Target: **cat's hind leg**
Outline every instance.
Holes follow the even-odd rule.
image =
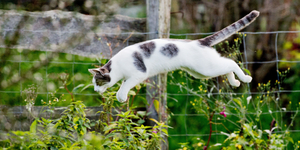
[[[142,78],[138,78],[132,77],[128,79],[123,81],[123,82],[120,88],[117,93],[117,95],[116,95],[119,102],[125,102],[127,99],[128,92],[129,92],[131,88],[132,88],[146,79]]]
[[[201,74],[205,76],[212,77],[216,77],[222,75],[227,75],[229,82],[232,86],[236,86],[236,87],[240,85],[239,81],[236,80],[233,73],[235,73],[240,80],[245,83],[247,83],[251,82],[252,78],[251,76],[247,75],[245,75],[241,68],[240,68],[236,62],[230,59],[226,58],[222,58],[214,60],[211,62],[207,64],[210,64],[206,66],[210,66],[203,69],[199,69],[195,67],[195,70]]]
[[[245,83],[250,83],[252,81],[252,77],[248,75],[245,75],[241,68],[233,61],[232,62],[233,67],[234,65],[233,70],[233,72],[237,75],[240,80]]]
[[[240,85],[240,81],[236,80],[234,75],[233,72],[231,72],[225,75],[227,76],[229,82],[232,86],[239,87]]]
[[[252,77],[248,75],[245,75],[245,74],[242,70],[238,65],[237,63],[232,60],[228,60],[228,61],[227,65],[229,66],[228,69],[229,73],[226,74],[228,78],[229,82],[232,86],[239,86],[239,84],[235,78],[233,73],[235,73],[240,80],[245,83],[250,83],[252,81]]]

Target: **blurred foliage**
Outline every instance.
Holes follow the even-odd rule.
[[[50,101],[51,94],[60,93],[65,93],[63,98],[68,100],[63,103],[59,105],[64,105],[69,104],[71,99],[69,95],[63,86],[65,81],[61,78],[68,75],[73,79],[69,81],[66,84],[69,89],[72,89],[76,87],[76,85],[82,84],[86,84],[90,83],[92,78],[90,74],[87,70],[93,66],[90,64],[97,64],[94,58],[89,58],[62,53],[58,54],[49,65],[40,67],[36,72],[29,72],[30,68],[40,63],[40,61],[47,59],[51,52],[47,52],[26,50],[21,50],[11,49],[11,55],[8,57],[6,57],[7,61],[6,65],[3,68],[1,86],[1,95],[2,100],[0,104],[16,105],[25,104],[21,96],[21,91],[30,86],[34,84],[37,88],[37,95],[35,103],[37,105],[41,105],[41,99],[45,101],[45,102]],[[97,105],[98,100],[92,97],[86,97],[86,104],[92,104]],[[26,76],[26,80],[21,80],[17,83],[11,83],[16,79],[20,78],[22,75]],[[84,93],[94,93],[92,89],[84,91]],[[5,51],[4,49],[0,49],[0,53]],[[75,90],[75,96],[81,97],[81,95],[77,95]],[[17,96],[10,95],[12,93]]]
[[[233,88],[229,85],[225,77],[207,80],[197,80],[180,70],[169,73],[168,84],[168,106],[170,114],[176,114],[170,117],[169,125],[175,128],[169,130],[169,134],[208,134],[209,128],[209,117],[212,112],[219,113],[224,112],[228,116],[220,115],[214,115],[213,119],[213,133],[239,133],[242,126],[242,122],[246,123],[250,120],[256,123],[255,132],[264,131],[263,135],[267,134],[266,130],[270,128],[270,123],[275,117],[278,122],[276,130],[284,131],[295,130],[299,128],[290,124],[292,120],[297,123],[294,116],[295,112],[290,112],[291,119],[288,117],[283,117],[291,110],[296,110],[299,104],[291,99],[287,106],[277,101],[276,89],[279,84],[287,84],[282,81],[287,77],[287,82],[294,82],[287,73],[292,71],[292,76],[299,77],[294,72],[293,67],[285,71],[277,71],[280,76],[279,80],[265,83],[258,84],[258,90],[260,94],[252,96],[249,101],[248,88],[246,84],[242,84],[240,88]],[[99,95],[93,91],[91,84],[92,77],[86,69],[101,66],[107,62],[107,60],[100,60],[62,53],[56,54],[52,61],[47,65],[34,72],[27,74],[28,70],[41,61],[47,59],[51,52],[36,51],[11,49],[11,54],[7,59],[6,65],[3,68],[3,79],[1,82],[1,104],[12,105],[23,105],[28,104],[27,99],[35,99],[34,105],[65,106],[71,103],[73,99],[80,99],[88,106],[106,106],[105,111],[100,113],[105,123],[113,120],[109,110],[121,107],[112,97],[118,89],[119,83],[115,86],[111,88],[103,95]],[[171,150],[183,145],[182,149],[186,148],[197,149],[204,147],[207,140],[207,136],[200,137],[195,135],[184,138],[172,136],[169,139]],[[236,60],[240,66],[246,72],[248,72],[243,63],[243,54],[239,50],[239,44],[241,44],[241,37],[234,40],[233,45],[226,41],[218,47],[218,51],[224,56]],[[242,145],[240,140],[228,140],[224,143],[221,143],[228,138],[227,134],[213,136],[211,140],[210,148],[224,146],[242,147],[247,145]],[[145,90],[143,87],[140,93],[134,92],[135,100],[133,106],[145,106]],[[26,80],[22,80],[14,85],[8,86],[13,79],[23,75],[27,75]],[[283,136],[280,132],[272,135],[274,139],[284,137],[288,139],[287,135]],[[289,133],[295,143],[299,137],[296,133]],[[265,143],[271,143],[265,136],[257,137]],[[199,114],[194,116],[176,115],[179,114]],[[98,128],[104,130],[107,125],[103,124]],[[233,93],[247,93],[240,95],[236,95]],[[19,96],[14,98],[11,93]],[[70,94],[67,89],[72,89]],[[5,52],[2,48],[0,52]],[[285,98],[283,94],[279,96]],[[255,128],[252,124],[250,128]]]
[[[169,124],[174,129],[169,129],[169,133],[175,135],[184,135],[189,134],[189,136],[171,136],[169,139],[170,149],[181,147],[180,149],[203,149],[208,137],[209,125],[209,114],[214,111],[217,113],[213,118],[213,133],[230,133],[232,134],[213,135],[211,141],[212,145],[219,149],[221,145],[215,143],[227,144],[228,147],[237,148],[246,148],[247,144],[241,145],[246,140],[251,146],[250,142],[261,144],[271,143],[272,139],[279,142],[287,142],[289,135],[294,140],[294,146],[290,143],[288,149],[298,148],[300,137],[298,133],[289,133],[289,130],[299,130],[299,117],[295,117],[296,111],[299,106],[298,100],[300,96],[299,92],[283,93],[277,94],[278,89],[285,90],[281,87],[288,87],[289,90],[299,90],[300,85],[299,74],[300,63],[289,63],[283,62],[286,60],[299,61],[299,34],[291,34],[294,35],[284,39],[282,62],[279,63],[279,69],[277,73],[281,73],[280,77],[286,78],[284,81],[280,78],[276,81],[269,81],[253,86],[261,93],[251,96],[247,94],[249,89],[246,84],[242,84],[240,88],[236,89],[232,89],[228,84],[226,78],[222,77],[211,80],[197,80],[181,71],[176,71],[169,73],[168,84],[168,107],[170,114],[174,114],[170,119]],[[103,101],[104,95],[100,96],[93,91],[93,87],[88,86],[91,82],[92,77],[87,70],[89,68],[103,65],[107,60],[98,60],[94,58],[87,58],[69,54],[56,54],[53,61],[34,72],[27,71],[31,68],[47,58],[51,52],[47,52],[11,49],[11,55],[6,57],[8,60],[1,70],[0,90],[1,98],[0,104],[11,105],[26,105],[28,101],[23,95],[25,88],[30,94],[30,87],[36,86],[36,89],[31,89],[36,95],[33,105],[39,105],[46,104],[50,106],[66,106],[72,103],[72,99],[81,99],[85,105],[90,106],[106,105],[106,110],[111,110],[112,108],[110,104],[115,101]],[[42,7],[36,4],[27,4],[31,7],[17,5],[12,0],[10,5],[5,5],[5,9],[31,9],[31,11],[57,9],[76,11],[88,14],[113,14],[119,6],[113,6],[112,2],[119,2],[119,4],[126,7],[129,3],[125,1],[102,1],[97,4],[79,4],[79,7],[75,6],[76,1],[71,5],[58,1],[54,4],[46,5]],[[207,15],[208,22],[209,26],[202,27],[198,21],[197,26],[187,21],[184,23],[173,22],[175,29],[172,33],[179,33],[196,32],[204,30],[207,32],[211,28],[221,27],[214,19],[213,15]],[[271,15],[265,11],[265,16],[258,20],[263,31],[274,31],[283,28],[276,28],[278,19],[283,18],[282,16],[274,19],[274,16],[279,16],[273,10]],[[267,39],[272,39],[267,34],[256,39],[258,44],[251,44],[265,47],[275,45]],[[142,88],[140,93],[135,97],[134,106],[141,106],[145,107],[145,89]],[[237,60],[237,62],[243,62],[240,52],[226,53],[228,47],[224,45],[225,51],[219,50],[223,55]],[[265,53],[274,53],[268,48],[258,48],[255,54],[260,60],[266,59]],[[274,118],[277,122],[276,133],[267,137],[271,130],[270,125]],[[101,143],[98,135],[92,134],[92,141],[97,144]],[[22,74],[26,75],[26,81],[25,79],[11,85],[11,81],[17,81]],[[106,117],[108,113],[102,112],[102,119],[112,119],[112,116]],[[248,130],[244,136],[239,135],[246,125]],[[118,86],[115,86],[106,93],[111,94],[116,91]],[[268,19],[275,20],[271,25],[269,30],[267,25]],[[72,89],[73,98],[63,85],[66,85],[67,89]],[[24,133],[15,133],[21,137],[28,137],[28,135],[24,136]],[[241,13],[235,13],[235,20],[240,17]],[[274,9],[267,4],[273,2],[269,1],[264,7]],[[211,14],[217,12],[212,9],[207,9]],[[208,101],[208,93],[214,101]],[[109,128],[119,129],[121,128],[113,125]],[[241,124],[248,121],[252,121],[256,124],[247,123]],[[226,20],[222,23],[228,25],[228,20],[220,18]],[[0,49],[1,57],[5,49]],[[212,7],[216,10],[224,7]],[[203,16],[203,12],[194,14]],[[192,21],[194,17],[185,17]],[[112,8],[107,10],[101,9],[105,7]],[[221,115],[220,112],[224,112],[227,116]],[[119,107],[119,104],[114,103],[115,107]],[[176,28],[182,26],[182,31]],[[187,38],[186,36],[178,37],[175,38]],[[142,12],[139,16],[146,16]],[[195,10],[187,7],[186,10]],[[235,9],[227,9],[229,14],[229,10],[237,10]],[[239,10],[245,13],[245,9]],[[300,29],[296,24],[296,30]],[[234,94],[228,96],[228,92]],[[210,103],[204,103],[204,99]],[[37,139],[34,134],[33,140]],[[200,6],[197,11],[201,11]],[[290,10],[288,6],[284,8]],[[243,67],[243,63],[238,63]],[[64,78],[68,76],[68,81]],[[194,115],[184,115],[186,114],[196,114]],[[262,136],[257,134],[262,132]],[[242,94],[235,95],[237,92]],[[245,1],[246,4],[251,1]],[[222,14],[222,11],[216,11]],[[273,76],[277,76],[274,72]],[[34,122],[32,126],[36,126]],[[226,143],[222,143],[227,139]]]
[[[280,63],[279,64],[279,68],[283,68],[281,69],[287,68],[291,68],[291,73],[286,81],[286,85],[284,86],[291,86],[291,89],[299,90],[300,84],[300,71],[299,73],[300,64],[298,63],[300,59],[300,33],[292,33],[288,34],[286,39],[284,42],[283,47],[284,55],[282,58]],[[288,100],[291,101],[298,99],[299,99],[300,95],[300,93],[298,92],[292,92],[288,94]],[[291,27],[293,30],[300,31],[300,26],[298,23],[294,23],[292,27]]]
[[[126,112],[119,112],[118,117],[115,121],[103,122],[103,120],[99,120],[91,122],[86,116],[85,111],[86,111],[85,106],[81,101],[75,101],[70,104],[67,109],[63,112],[61,117],[57,119],[36,118],[32,123],[29,131],[12,131],[5,135],[1,135],[5,138],[0,140],[0,146],[5,149],[11,150],[16,149],[41,149],[45,150],[50,149],[100,149],[98,150],[111,149],[115,150],[124,149],[131,149],[133,150],[138,149],[142,150],[151,149],[158,149],[160,144],[162,137],[168,134],[166,128],[168,126],[154,120],[157,125],[153,127],[145,126],[140,122],[137,123],[133,120],[138,119],[142,120],[143,118],[131,110],[127,110]],[[91,131],[91,128],[103,123],[104,129],[97,131]],[[116,101],[115,96],[114,99]]]
[[[168,107],[171,111],[171,121],[169,125],[174,128],[169,130],[170,135],[169,140],[170,143],[179,143],[176,145],[170,144],[170,149],[177,149],[180,145],[181,149],[203,149],[207,146],[206,142],[210,140],[209,149],[218,149],[222,148],[233,149],[281,149],[288,146],[288,149],[298,148],[293,146],[295,142],[300,140],[300,138],[297,133],[290,133],[289,130],[298,130],[297,121],[299,117],[297,115],[300,104],[297,100],[291,99],[286,107],[284,100],[287,94],[282,93],[278,93],[278,87],[282,90],[284,90],[282,85],[286,83],[289,79],[290,67],[286,70],[278,71],[279,78],[275,81],[270,80],[265,83],[260,83],[256,86],[258,91],[254,94],[250,94],[250,90],[248,84],[243,84],[238,88],[233,88],[229,84],[226,76],[221,76],[213,79],[205,80],[196,80],[191,76],[184,72],[180,71],[169,73],[168,84]],[[248,72],[243,63],[243,53],[239,52],[239,47],[242,37],[234,40],[233,45],[226,41],[220,45],[218,49],[224,57],[230,58],[236,61],[245,72]],[[179,134],[184,135],[189,134],[185,138],[173,136]],[[209,139],[211,133],[216,134]],[[195,141],[195,137],[201,140]],[[187,93],[182,95],[178,93]],[[197,136],[204,134],[205,136]]]
[[[285,68],[290,67],[297,65],[297,63],[295,63],[291,64],[285,61],[299,61],[300,59],[300,33],[289,33],[287,36],[287,37],[283,44],[283,48],[284,54],[283,52],[282,62],[279,63],[279,67],[281,68]],[[294,23],[292,27],[294,31],[300,31],[300,24],[296,23]]]
[[[5,66],[3,66],[2,80],[0,84],[1,98],[0,105],[8,105],[12,106],[21,105],[25,105],[25,102],[22,96],[23,90],[35,85],[37,96],[33,98],[35,106],[39,106],[43,103],[48,103],[57,106],[67,106],[72,100],[72,96],[66,89],[66,87],[71,90],[75,99],[82,99],[87,106],[99,106],[102,101],[102,97],[94,91],[92,86],[86,87],[87,85],[91,85],[92,76],[88,71],[89,68],[95,68],[104,64],[109,60],[102,59],[100,61],[96,58],[90,58],[69,54],[61,53],[57,54],[49,64],[49,65],[41,67],[40,69],[35,72],[28,73],[31,67],[47,58],[50,52],[11,49],[12,54],[7,58],[7,62]],[[146,92],[144,87],[136,99],[140,99],[135,102],[137,106],[144,106],[145,97],[144,99],[142,95]],[[25,80],[21,80],[18,83],[12,84],[14,79],[24,75],[28,76]],[[63,102],[57,104],[53,102],[58,96]],[[0,54],[5,50],[0,49]],[[82,90],[83,86],[86,89]]]

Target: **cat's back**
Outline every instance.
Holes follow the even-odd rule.
[[[114,56],[115,58],[113,59],[118,59],[120,60],[133,58],[137,58],[142,59],[146,61],[148,61],[151,59],[170,61],[174,60],[176,58],[183,59],[188,57],[195,56],[199,57],[203,55],[220,55],[213,48],[201,45],[198,41],[194,40],[170,39],[152,39],[154,40],[150,40],[143,42],[137,43],[124,48],[118,54]]]
[[[173,39],[155,39],[135,44],[127,47],[122,50],[116,55],[112,58],[115,63],[123,69],[129,72],[133,69],[137,69],[144,73],[148,73],[149,75],[181,68],[183,66],[188,66],[192,63],[199,63],[198,60],[207,61],[214,58],[220,56],[213,48],[201,45],[198,41],[187,40]]]
[[[123,56],[128,55],[129,55],[136,52],[142,54],[145,58],[149,58],[155,54],[159,53],[166,54],[166,49],[170,49],[169,53],[170,52],[174,52],[178,49],[179,49],[183,46],[185,47],[189,45],[188,42],[189,44],[192,40],[171,39],[170,39],[152,39],[154,40],[150,40],[134,44],[126,47],[120,51],[117,55]]]
[[[142,55],[145,59],[145,61],[152,61],[152,60],[159,63],[161,61],[167,62],[175,59],[182,56],[187,52],[192,49],[193,45],[189,43],[191,43],[192,40],[171,39],[154,39],[147,41],[143,42],[133,45],[133,49],[135,49],[135,52],[141,53]]]
[[[154,40],[150,40],[134,44],[127,47],[126,47],[119,52],[115,57],[118,57],[115,59],[128,59],[137,56],[146,60],[146,61],[150,59],[150,58],[155,59],[164,59],[164,61],[171,60],[177,57],[178,58],[183,58],[188,57],[191,55],[199,57],[203,55],[214,55],[218,56],[219,55],[214,48],[201,45],[198,41],[194,40],[174,39],[152,39]]]

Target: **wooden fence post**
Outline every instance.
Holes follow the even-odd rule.
[[[148,34],[148,40],[155,39],[159,38],[158,37],[158,20],[159,0],[147,0],[147,28],[148,32],[151,32],[151,34]],[[147,107],[147,111],[150,112],[149,116],[147,117],[157,120],[159,120],[159,117],[157,112],[154,107],[153,102],[155,100],[157,92],[156,93],[157,88],[153,86],[149,86],[148,84],[147,89],[147,93],[146,98],[149,106]],[[159,82],[159,78],[158,76],[155,76],[148,79],[151,84],[156,84]],[[156,124],[154,122],[150,122],[150,125],[153,126]]]
[[[171,0],[160,0],[159,9],[159,38],[169,38],[170,26],[170,14],[171,4]],[[159,118],[160,122],[164,122],[166,125],[167,123],[168,116],[167,111],[167,87],[167,73],[164,73],[159,75],[160,77],[160,88],[161,88],[160,92],[161,92],[159,96],[160,96],[159,101]],[[162,150],[166,150],[169,149],[168,141],[168,137],[164,137],[164,141],[161,141],[161,148]]]
[[[169,38],[170,24],[170,18],[171,0],[147,0],[147,27],[149,32],[157,33],[155,34],[149,34],[148,39],[163,38]],[[167,73],[163,73],[149,79],[151,84],[154,83],[154,86],[147,86],[147,100],[150,107],[148,107],[148,112],[152,112],[149,116],[149,117],[157,120],[166,124],[167,124],[167,119],[168,117],[166,108],[167,104],[167,95],[166,91],[167,81]],[[161,150],[167,150],[168,148],[168,137],[164,137],[164,141],[161,141]],[[156,112],[153,102],[156,98],[159,102],[159,112]]]

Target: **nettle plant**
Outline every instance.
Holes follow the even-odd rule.
[[[199,80],[200,84],[197,89],[192,89],[185,85],[185,83],[178,83],[172,75],[170,77],[174,79],[171,84],[178,86],[182,89],[186,90],[197,98],[190,101],[190,103],[196,112],[205,115],[210,129],[206,134],[210,133],[207,142],[199,138],[193,140],[193,143],[180,143],[180,150],[195,149],[219,149],[228,150],[243,149],[247,150],[258,149],[283,149],[287,147],[288,143],[293,143],[295,149],[299,148],[298,143],[294,143],[293,139],[289,136],[289,129],[293,124],[295,117],[298,112],[298,107],[295,113],[291,118],[289,126],[283,125],[283,114],[286,109],[280,106],[280,93],[278,93],[278,85],[283,82],[290,69],[282,72],[278,71],[279,79],[274,82],[269,81],[266,83],[259,83],[257,88],[258,92],[257,94],[251,94],[249,86],[245,84],[237,89],[230,86],[226,76],[219,77],[215,80]],[[245,68],[243,64],[243,55],[239,50],[242,43],[242,38],[247,35],[239,33],[239,37],[234,39],[234,43],[231,47],[227,41],[218,45],[221,53],[239,63],[240,67],[250,75],[250,71]],[[227,136],[227,137],[223,143],[214,143],[214,145],[210,145],[212,133],[218,133]],[[226,132],[222,131],[213,131],[212,125],[219,125],[225,128]],[[237,130],[235,131],[229,130],[225,125],[225,123],[234,125]],[[265,123],[265,118],[271,118],[272,122]],[[193,81],[192,77],[187,75],[187,81]],[[265,112],[264,116],[260,116]],[[265,124],[269,124],[266,128]],[[217,117],[217,119],[212,118]]]
[[[6,135],[6,139],[0,142],[1,147],[5,149],[49,149],[53,150],[58,149],[66,150],[83,149],[89,150],[90,149],[113,149],[117,150],[122,149],[134,150],[159,149],[160,144],[163,139],[163,137],[168,135],[167,130],[168,126],[155,120],[156,125],[152,127],[143,125],[146,116],[137,113],[130,107],[125,107],[126,109],[123,108],[129,104],[120,104],[115,97],[117,89],[119,85],[109,89],[102,97],[102,105],[103,110],[99,112],[100,116],[99,120],[93,121],[89,120],[86,116],[86,112],[88,111],[82,101],[76,101],[75,97],[73,97],[72,90],[67,90],[68,76],[65,74],[60,77],[65,81],[63,86],[71,95],[72,101],[68,107],[63,112],[58,119],[35,118],[30,127],[30,131],[11,131]],[[32,102],[35,101],[36,95],[36,89],[32,85],[30,88],[25,90],[24,93],[30,94],[25,97],[30,107],[32,106]],[[48,112],[54,112],[54,108],[53,105],[60,102],[59,98],[53,96],[49,102],[41,102],[53,110]],[[130,92],[134,99],[135,94],[140,90],[141,86],[137,86],[134,90]],[[75,88],[83,87],[84,91],[87,87],[80,86]],[[30,111],[35,108],[31,108],[27,110]]]

